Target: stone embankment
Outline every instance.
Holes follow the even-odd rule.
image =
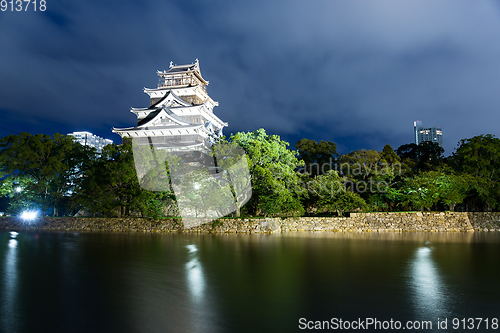
[[[460,232],[483,231],[500,231],[500,212],[403,212],[401,213],[351,213],[349,217],[316,217],[241,219],[223,219],[198,225],[195,220],[185,221],[178,219],[169,219],[155,220],[139,218],[92,218],[50,217],[40,218],[31,222],[25,222],[16,217],[6,217],[0,218],[0,230],[29,231],[102,232],[157,232],[162,233],[171,232],[208,233],[268,233],[302,231],[357,232]],[[188,229],[187,225],[196,225]]]

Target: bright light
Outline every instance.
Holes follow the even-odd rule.
[[[21,219],[29,221],[31,221],[35,219],[37,217],[38,213],[37,211],[25,211],[20,215]]]
[[[17,187],[16,186],[15,191],[19,193],[20,191],[21,193],[22,189],[21,187]]]
[[[191,253],[197,252],[197,249],[195,245],[188,245],[186,246],[188,249],[190,254]]]
[[[195,184],[194,187],[196,190],[200,188],[200,185],[199,184]]]

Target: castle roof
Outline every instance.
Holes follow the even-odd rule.
[[[167,105],[169,101],[171,105],[172,104],[177,104],[177,106],[181,106],[188,107],[193,105],[185,101],[171,91],[167,91],[167,93],[160,99],[155,103],[149,107],[145,108],[131,108],[131,112],[138,111],[143,111],[154,110],[158,108]],[[174,103],[171,102],[176,102]]]
[[[142,140],[141,144],[145,143],[144,139],[150,137],[163,148],[168,149],[173,145],[179,144],[179,146],[190,145],[201,146],[210,143],[222,134],[222,128],[228,125],[217,117],[212,111],[214,107],[218,105],[208,94],[206,88],[208,82],[202,78],[198,60],[194,63],[185,65],[175,65],[171,62],[169,69],[156,72],[160,77],[158,88],[152,89],[144,88],[144,92],[149,95],[152,105],[142,108],[132,108],[131,111],[136,114],[138,121],[136,126],[125,128],[113,128],[113,132],[118,134],[123,138],[138,138]],[[204,141],[202,145],[199,140]]]
[[[162,77],[166,77],[181,74],[186,74],[191,72],[195,74],[202,82],[202,83],[206,85],[210,83],[207,81],[202,77],[198,59],[197,60],[196,58],[195,63],[191,64],[181,65],[173,65],[173,62],[170,63],[170,66],[168,70],[161,71],[157,71],[157,74]]]

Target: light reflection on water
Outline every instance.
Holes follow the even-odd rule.
[[[446,317],[448,305],[446,301],[446,291],[438,271],[432,258],[432,250],[428,247],[421,247],[416,250],[415,257],[411,264],[411,282],[414,294],[415,310],[416,314],[425,320],[428,320],[437,316]]]
[[[196,245],[187,245],[189,252],[190,259],[186,266],[186,271],[188,286],[190,292],[193,300],[198,303],[203,301],[203,294],[205,286],[205,283],[202,268],[196,254],[197,250]]]
[[[198,256],[198,248],[194,243],[186,246],[188,250],[188,255],[189,261],[185,264],[187,287],[189,291],[191,303],[190,310],[191,313],[190,332],[217,332],[217,325],[216,323],[217,313],[213,312],[214,308],[215,297],[210,299],[206,294],[206,283],[202,265]]]
[[[17,251],[18,241],[15,239],[19,233],[16,232],[10,232],[11,239],[9,240],[7,253],[5,257],[4,276],[4,288],[3,292],[4,298],[2,309],[3,316],[2,327],[7,329],[7,331],[12,332],[17,331],[16,308],[17,284]]]
[[[491,263],[500,262],[500,234],[469,233],[451,234],[425,233],[387,234],[297,233],[272,235],[120,234],[18,234],[0,233],[0,310],[0,330],[26,332],[38,331],[61,332],[107,331],[112,332],[239,332],[298,332],[298,319],[304,317],[314,320],[328,320],[333,317],[351,320],[366,317],[401,320],[433,320],[445,316],[473,317],[471,309],[478,308],[482,315],[491,317],[500,297],[500,292],[496,286],[500,278],[500,269]],[[467,302],[456,301],[459,293],[466,298]],[[431,240],[431,247],[423,245]]]

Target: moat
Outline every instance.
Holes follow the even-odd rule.
[[[489,318],[489,324],[498,317],[500,269],[500,232],[450,233],[328,233],[298,232],[267,235],[225,234],[182,234],[2,232],[0,236],[0,328],[5,332],[298,332],[301,318],[308,321],[330,321],[333,317],[353,322],[361,318],[375,318],[381,321],[431,321],[437,333],[437,319],[448,318],[448,330],[452,327],[452,318]]]

